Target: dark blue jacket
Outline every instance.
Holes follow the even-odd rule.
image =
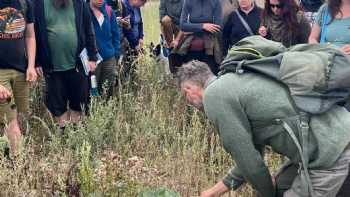
[[[76,65],[79,70],[83,70],[82,64],[79,55],[84,48],[88,49],[87,50],[90,61],[97,61],[97,51],[95,41],[95,37],[91,21],[89,6],[82,0],[73,0],[73,4],[75,13],[76,27],[78,41],[77,45],[76,60]],[[37,47],[36,60],[37,65],[39,64],[43,69],[45,73],[49,73],[53,71],[53,67],[52,60],[49,48],[47,29],[46,20],[45,21],[44,0],[35,0],[34,6],[35,20],[35,30]]]
[[[92,10],[91,9],[92,20],[95,32],[97,45],[99,54],[101,55],[104,60],[108,59],[115,56],[119,56],[120,54],[120,35],[119,28],[117,24],[116,17],[114,13],[111,8],[110,16],[107,12],[106,8],[106,4],[104,4],[100,9],[104,17],[104,21],[102,25],[103,26],[100,26],[97,19]]]
[[[142,17],[140,8],[134,8],[129,4],[129,0],[123,0],[122,3],[123,4],[122,17],[125,17],[130,15],[130,19],[131,29],[127,29],[123,28],[123,35],[125,36],[129,43],[131,48],[135,48],[139,43],[139,39],[143,39],[144,36],[143,27]],[[140,16],[141,20],[139,24],[135,24],[135,16],[134,9]],[[137,26],[139,34],[135,36],[132,30],[135,25],[139,25]]]
[[[203,27],[203,23],[211,23],[219,25],[222,27],[222,23],[223,19],[222,14],[222,6],[220,0],[185,0],[184,3],[181,15],[180,22],[180,27],[182,31],[186,32],[190,32],[199,33],[204,32]]]

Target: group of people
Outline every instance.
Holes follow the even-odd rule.
[[[226,9],[229,0],[212,0],[207,2],[202,0],[194,1],[172,0],[162,0],[160,7],[160,14],[161,30],[165,40],[165,48],[170,49],[171,53],[169,59],[171,70],[175,73],[177,68],[183,64],[192,60],[197,60],[202,61],[208,64],[214,74],[218,73],[220,64],[228,52],[229,48],[234,45],[240,40],[248,36],[258,35],[274,41],[281,42],[284,46],[289,47],[299,44],[308,43],[330,43],[337,47],[341,48],[344,52],[349,54],[349,45],[348,27],[350,23],[348,18],[350,13],[347,0],[329,0],[328,3],[322,6],[322,2],[317,0],[302,0],[300,4],[293,0],[266,0],[263,8],[258,7],[254,0],[238,0],[238,9]]]
[[[2,130],[8,137],[12,153],[17,152],[21,137],[21,132],[19,122],[19,115],[29,112],[29,84],[35,82],[40,76],[45,78],[45,103],[52,116],[57,120],[59,127],[63,130],[67,122],[78,122],[88,107],[90,82],[89,77],[92,74],[96,76],[99,93],[108,97],[112,96],[114,85],[116,81],[119,58],[127,53],[138,54],[143,44],[143,26],[140,8],[148,0],[122,0],[116,5],[110,2],[111,6],[102,0],[91,0],[86,2],[82,0],[0,0],[0,121]]]
[[[225,149],[236,162],[237,167],[230,171],[224,179],[211,188],[201,193],[202,197],[219,196],[231,189],[236,189],[246,181],[252,184],[260,196],[269,197],[275,196],[276,181],[269,173],[262,156],[263,147],[267,145],[292,161],[292,166],[298,166],[300,159],[297,148],[281,125],[259,127],[259,122],[292,116],[298,114],[289,98],[289,92],[281,85],[271,80],[249,73],[244,75],[228,74],[216,78],[223,58],[228,52],[229,48],[245,37],[257,35],[279,42],[288,47],[303,43],[329,43],[341,50],[346,54],[350,54],[350,37],[348,33],[350,24],[350,0],[330,0],[322,6],[318,4],[305,6],[299,5],[293,0],[266,0],[264,9],[258,7],[253,0],[238,0],[238,9],[230,9],[225,6],[235,4],[229,0],[160,0],[160,19],[163,47],[171,52],[168,58],[171,65],[177,73],[180,89],[190,104],[204,111],[212,122],[217,126]],[[0,0],[0,123],[6,125],[3,129],[10,140],[11,151],[15,154],[20,142],[21,132],[19,125],[19,115],[29,112],[29,84],[34,82],[42,75],[45,80],[45,104],[63,130],[67,122],[78,122],[89,104],[89,73],[96,75],[99,93],[112,97],[117,75],[118,62],[124,55],[131,60],[139,54],[143,46],[143,22],[140,8],[145,4],[146,0],[81,0]],[[336,106],[329,112],[311,118],[312,131],[306,144],[310,161],[310,177],[313,188],[313,196],[335,196],[348,175],[350,159],[350,114],[342,106]],[[284,197],[310,196],[302,191],[302,175],[294,173],[290,187],[284,193]],[[133,69],[123,64],[126,70]]]

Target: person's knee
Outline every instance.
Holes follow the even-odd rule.
[[[172,20],[171,17],[170,17],[167,15],[165,16],[161,19],[161,24],[164,26],[168,26],[172,24]]]
[[[21,132],[19,124],[17,117],[16,117],[10,121],[8,125],[6,130],[7,136],[9,136],[10,140],[11,139],[17,138],[16,139],[21,137]]]

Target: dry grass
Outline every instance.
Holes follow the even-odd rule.
[[[42,105],[41,87],[37,86],[33,89],[31,98],[32,114],[28,121],[30,126],[26,129],[27,133],[22,154],[12,163],[4,157],[0,162],[0,196],[134,196],[149,188],[167,187],[177,192],[182,196],[198,196],[201,191],[218,181],[233,164],[229,156],[222,149],[213,128],[202,114],[186,105],[174,86],[172,79],[164,78],[160,72],[159,65],[146,55],[138,59],[137,80],[119,87],[118,93],[114,98],[106,102],[99,98],[93,99],[91,106],[91,114],[78,125],[69,125],[64,136],[60,135],[57,127]],[[152,2],[143,9],[145,28],[146,42],[157,41],[159,33],[158,14],[157,3]],[[245,197],[252,196],[252,190],[245,187],[237,192],[233,192],[227,196],[240,196]]]

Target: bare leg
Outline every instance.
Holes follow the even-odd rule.
[[[16,116],[8,125],[8,126],[5,131],[7,136],[9,140],[11,152],[12,155],[17,155],[18,153],[19,146],[21,141],[21,132],[18,121],[17,116],[16,114]]]
[[[77,123],[81,120],[82,114],[82,112],[71,110],[70,111],[70,119],[72,123]]]
[[[66,124],[69,120],[69,115],[68,113],[70,112],[66,111],[65,113],[58,117],[55,117],[55,118],[58,123],[60,128],[64,128]]]

